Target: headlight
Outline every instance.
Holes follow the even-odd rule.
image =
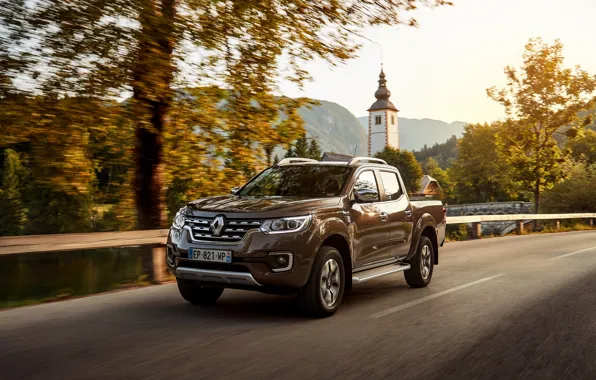
[[[309,227],[312,219],[310,215],[309,216],[295,217],[282,218],[278,219],[267,220],[261,225],[260,230],[265,233],[268,234],[287,233],[303,231]]]
[[[186,207],[182,207],[176,214],[173,221],[173,227],[179,229],[183,228],[185,223],[186,209]]]

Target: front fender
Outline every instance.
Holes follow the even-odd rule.
[[[329,237],[339,235],[344,239],[349,250],[349,256],[352,264],[353,260],[353,251],[351,235],[348,221],[347,221],[345,216],[340,212],[336,212],[332,213],[327,213],[323,215],[316,215],[314,221],[316,226],[315,233],[319,238],[321,244],[317,247],[317,251]]]

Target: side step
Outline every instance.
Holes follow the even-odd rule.
[[[404,263],[402,264],[393,264],[367,270],[360,272],[355,273],[352,278],[353,284],[357,284],[376,278],[391,274],[408,270],[411,268],[410,264]]]

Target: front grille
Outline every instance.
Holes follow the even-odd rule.
[[[250,230],[258,229],[261,225],[262,221],[251,219],[223,219],[223,227],[220,232],[216,235],[211,225],[212,222],[215,218],[187,216],[184,224],[188,226],[192,229],[193,237],[196,240],[211,242],[229,242],[231,243],[240,241],[246,234]]]

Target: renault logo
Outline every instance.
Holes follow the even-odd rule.
[[[224,217],[220,215],[218,215],[210,222],[210,226],[212,231],[214,235],[219,236],[224,226]]]

